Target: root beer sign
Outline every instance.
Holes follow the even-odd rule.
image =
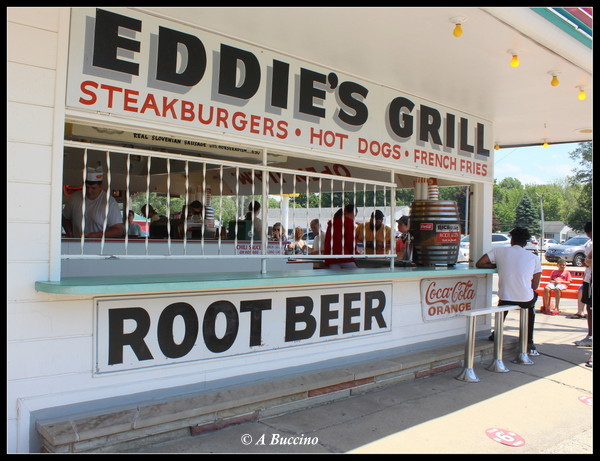
[[[493,144],[489,121],[386,87],[329,69],[194,27],[128,8],[72,8],[67,97],[68,108],[131,119],[142,120],[207,132],[228,133],[253,139],[341,154],[347,154],[355,160],[395,167],[410,166],[432,174],[446,172],[492,180],[491,155]],[[386,60],[386,53],[381,51],[381,59]]]
[[[465,311],[472,310],[474,301],[477,294],[477,278],[437,278],[435,279],[425,279],[421,281],[421,296],[422,316],[424,321],[432,321],[451,318],[455,317]]]
[[[251,291],[200,295],[114,299],[96,299],[97,313],[96,338],[96,372],[101,373],[212,359],[381,333],[391,331],[391,284],[342,285],[331,288],[304,289],[300,291],[288,290]]]

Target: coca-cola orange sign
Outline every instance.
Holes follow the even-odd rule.
[[[430,321],[451,318],[456,316],[460,313],[466,311],[471,310],[477,293],[477,279],[473,278],[452,278],[448,279],[440,278],[435,279],[423,279],[421,282],[421,302],[423,318],[426,321]]]

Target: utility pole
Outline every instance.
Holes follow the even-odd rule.
[[[542,193],[541,195],[536,192],[535,192],[538,197],[539,197],[540,201],[541,226],[540,248],[540,260],[543,261],[543,251],[544,231],[544,219],[543,202],[543,198],[544,194]]]

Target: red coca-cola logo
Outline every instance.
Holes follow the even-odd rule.
[[[436,281],[432,281],[427,288],[425,294],[425,302],[430,305],[436,303],[448,304],[449,303],[457,303],[463,301],[473,300],[475,297],[476,291],[473,287],[473,282],[470,280],[466,281],[459,281],[454,284],[454,286],[443,287],[439,287]]]

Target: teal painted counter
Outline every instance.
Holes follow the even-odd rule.
[[[256,272],[237,272],[165,274],[152,275],[65,277],[59,281],[39,281],[35,283],[35,289],[40,292],[67,295],[101,295],[147,293],[156,293],[248,288],[294,286],[352,282],[372,282],[405,278],[429,278],[433,277],[487,274],[493,274],[497,270],[471,268],[464,264],[458,264],[453,267],[440,266],[436,267],[383,268],[340,270],[325,269],[315,270],[274,271],[263,274]]]

